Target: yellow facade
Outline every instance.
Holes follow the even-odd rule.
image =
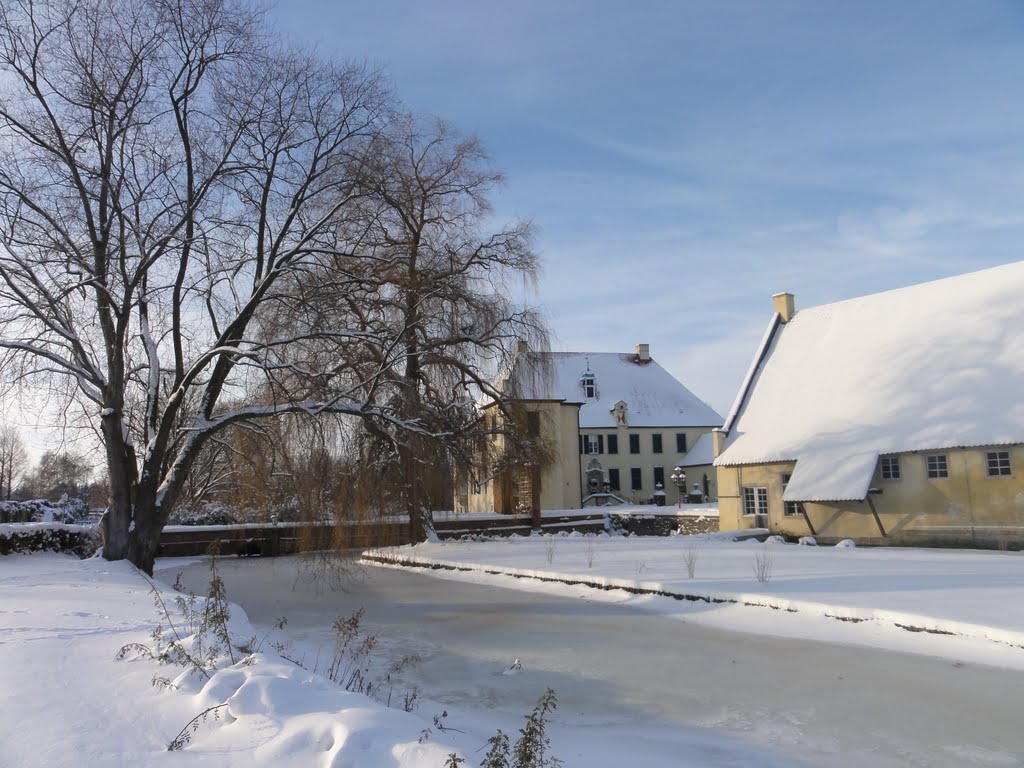
[[[580,430],[585,446],[594,444],[586,438],[600,435],[603,439],[600,453],[590,453],[585,450],[580,456],[579,470],[582,479],[588,462],[596,456],[608,477],[610,470],[619,470],[619,488],[616,493],[632,503],[646,503],[655,491],[655,470],[660,467],[663,478],[663,488],[669,503],[676,503],[678,492],[671,479],[675,466],[685,455],[687,451],[678,451],[677,435],[684,435],[687,449],[692,448],[703,434],[711,431],[710,427],[651,427],[637,428],[622,426],[615,428],[589,428]],[[695,481],[703,488],[703,475],[708,474],[710,496],[713,501],[717,491],[713,466],[686,468],[689,493]],[[616,454],[609,451],[609,438],[615,434],[618,443]],[[638,488],[633,487],[633,470],[639,470],[640,483]],[[637,452],[631,450],[630,435],[637,435]],[[661,452],[655,450],[655,435],[661,435]]]
[[[784,475],[793,473],[794,462],[717,467],[721,531],[752,528],[762,521],[744,511],[744,488],[767,490],[767,514],[763,521],[772,532],[792,537],[813,535],[825,544],[846,538],[869,544],[973,546],[1020,548],[1024,543],[1024,444],[898,453],[890,456],[898,462],[899,479],[883,479],[880,459],[875,471],[867,500],[803,504],[788,516],[782,499]],[[1009,474],[989,474],[989,453],[1007,454]],[[944,456],[948,478],[928,477],[928,456]]]
[[[496,474],[473,488],[462,488],[455,498],[456,512],[485,512],[510,513],[530,511],[535,485],[539,485],[539,509],[580,509],[583,497],[592,492],[586,486],[586,467],[592,459],[598,458],[606,478],[614,468],[619,474],[619,489],[616,493],[631,503],[647,503],[655,493],[656,468],[661,468],[667,503],[672,504],[677,501],[678,492],[671,480],[673,469],[686,452],[678,452],[677,434],[685,434],[687,448],[692,447],[709,428],[631,428],[626,426],[588,429],[579,429],[579,405],[553,401],[522,401],[517,407],[539,414],[540,438],[551,452],[549,463],[531,475],[522,467]],[[708,474],[712,499],[717,490],[713,467],[687,468],[689,491]],[[591,453],[588,446],[600,435],[601,450]],[[493,446],[492,455],[500,455],[502,447],[500,437]],[[633,488],[633,469],[639,472],[639,488]],[[631,451],[630,434],[637,437],[636,453]],[[661,452],[656,451],[654,435],[661,435]],[[617,441],[617,452],[610,453],[612,435]]]
[[[579,509],[581,496],[581,474],[577,471],[578,441],[578,405],[552,401],[523,401],[519,405],[525,412],[538,414],[539,438],[549,452],[549,461],[539,468],[518,467],[494,472],[476,486],[462,489],[455,497],[455,512],[494,512],[508,514],[530,511],[538,503],[540,509]],[[503,450],[503,440],[499,435],[490,450],[491,456],[500,457]]]

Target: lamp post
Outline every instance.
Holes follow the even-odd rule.
[[[687,478],[685,473],[682,468],[677,466],[673,471],[670,477],[671,481],[678,488],[678,499],[677,508],[681,509],[681,505],[682,493],[685,491]]]

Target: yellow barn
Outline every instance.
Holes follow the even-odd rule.
[[[776,294],[772,319],[725,425],[714,433],[721,530],[761,528],[792,537],[813,536],[824,544],[845,538],[872,544],[1022,548],[1024,537],[1024,261],[941,280],[798,311],[791,293]]]

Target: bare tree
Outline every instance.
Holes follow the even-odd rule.
[[[160,532],[200,449],[229,425],[289,413],[341,412],[391,423],[396,418],[368,397],[381,370],[316,368],[319,357],[348,339],[349,329],[335,325],[293,327],[288,337],[256,335],[262,318],[295,302],[293,287],[313,268],[329,269],[336,292],[360,283],[359,271],[336,272],[338,255],[349,252],[344,210],[357,190],[350,173],[379,127],[387,96],[377,77],[358,66],[336,66],[274,48],[254,11],[233,0],[13,0],[0,5],[0,348],[7,351],[0,368],[21,378],[57,376],[74,383],[75,396],[97,415],[110,477],[111,501],[105,557],[126,558],[151,573]],[[384,354],[378,359],[384,370],[395,361]]]
[[[500,364],[514,338],[538,331],[536,315],[516,310],[499,283],[504,275],[531,275],[537,264],[525,223],[496,233],[486,232],[487,194],[499,180],[476,143],[437,123],[424,132],[413,120],[392,118],[390,97],[378,76],[360,66],[331,64],[275,45],[258,12],[241,0],[10,0],[0,5],[0,372],[15,381],[47,381],[93,418],[104,447],[111,496],[104,556],[127,559],[151,573],[161,531],[201,452],[233,426],[261,423],[286,414],[345,414],[396,451],[410,488],[407,502],[415,527],[422,532],[416,465],[430,460],[435,439],[458,452],[460,439],[479,427],[474,398],[490,391],[483,369]]]
[[[360,242],[376,263],[374,294],[379,313],[401,350],[402,365],[388,368],[386,379],[391,399],[402,421],[420,423],[425,429],[402,438],[378,428],[375,433],[392,444],[414,540],[424,539],[432,530],[431,510],[425,502],[424,477],[433,468],[470,460],[487,426],[473,405],[480,396],[501,400],[489,376],[508,363],[518,340],[529,339],[543,347],[547,338],[539,313],[519,306],[510,296],[513,281],[532,282],[540,266],[533,244],[533,228],[529,222],[511,222],[506,227],[493,223],[490,197],[503,178],[491,166],[489,157],[476,137],[461,135],[444,121],[395,114],[388,131],[378,136],[360,173],[366,229]]]
[[[5,424],[0,429],[0,493],[6,501],[12,498],[13,490],[19,483],[28,463],[28,456],[23,442],[16,428]]]
[[[84,500],[93,468],[92,464],[85,455],[61,450],[51,450],[43,453],[34,469],[25,475],[23,485],[25,495],[36,498],[44,498],[55,502],[65,495]]]

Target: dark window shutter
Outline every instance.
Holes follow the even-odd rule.
[[[640,468],[631,468],[631,482],[632,490],[640,490],[642,487],[642,477]]]
[[[639,435],[635,434],[631,434],[629,437],[630,454],[638,454],[640,451],[640,439]]]
[[[662,436],[659,432],[652,435],[652,449],[654,453],[662,453],[663,448],[662,441]]]
[[[598,451],[597,449],[598,454],[604,454],[604,436],[599,434],[597,437],[598,443]]]
[[[579,434],[579,452],[581,455],[585,453],[585,442],[586,438],[583,434]]]
[[[617,435],[613,434],[609,434],[607,438],[607,449],[608,454],[618,454],[618,446]]]
[[[619,469],[615,468],[608,469],[609,486],[612,491],[620,491],[620,482]]]
[[[685,433],[677,433],[676,436],[677,448],[677,452],[681,453],[685,453],[687,450],[687,437]]]

